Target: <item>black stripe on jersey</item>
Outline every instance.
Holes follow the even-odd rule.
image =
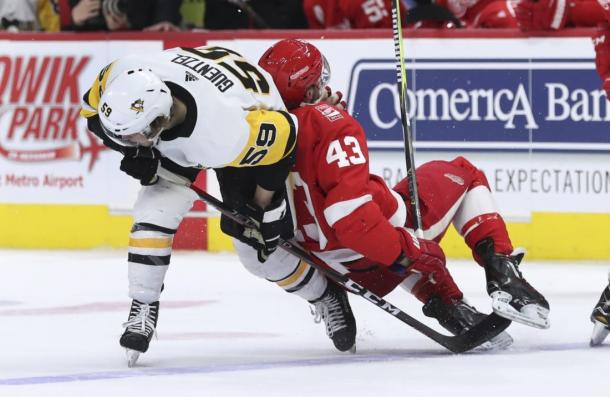
[[[295,143],[297,138],[296,127],[291,116],[287,112],[279,111],[278,113],[282,114],[286,119],[290,127],[289,137],[288,137],[285,150],[282,158],[286,157],[293,149],[294,151]]]
[[[91,90],[90,88],[89,90],[87,90],[85,94],[84,94],[82,98],[84,102],[88,104],[90,106],[91,106],[88,99],[89,99],[89,95]]]
[[[304,279],[296,286],[292,288],[284,290],[287,292],[292,293],[297,291],[304,287],[305,285],[309,283],[314,274],[315,270],[313,267],[310,267]]]
[[[177,230],[175,229],[171,229],[149,223],[141,222],[143,223],[136,223],[132,226],[131,233],[133,233],[139,231],[156,231],[171,235],[175,234]]]
[[[154,266],[166,266],[170,264],[171,255],[163,256],[144,255],[129,253],[128,256],[128,261],[130,262],[147,265]]]
[[[171,141],[180,137],[186,138],[191,136],[194,130],[197,120],[198,108],[195,100],[189,91],[179,85],[169,81],[164,81],[170,90],[173,97],[175,97],[184,103],[187,109],[185,120],[176,126],[168,130],[164,130],[160,135],[160,140],[165,141]]]

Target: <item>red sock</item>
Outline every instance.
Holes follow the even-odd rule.
[[[464,237],[467,244],[471,249],[475,260],[481,265],[483,265],[482,261],[474,251],[476,244],[485,238],[491,237],[493,239],[496,253],[509,254],[514,250],[508,234],[505,223],[499,213],[488,213],[476,217],[467,222],[459,233]]]

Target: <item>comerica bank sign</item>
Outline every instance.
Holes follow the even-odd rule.
[[[516,59],[499,60],[495,59],[457,60],[419,59],[407,63],[409,112],[418,149],[445,150],[485,150],[610,152],[610,104],[607,100],[591,59]],[[361,60],[355,64],[352,70],[348,95],[349,110],[364,127],[372,149],[403,148],[395,64],[394,60]]]

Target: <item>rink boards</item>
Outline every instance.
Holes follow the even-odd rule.
[[[417,163],[463,155],[485,171],[502,214],[508,221],[513,243],[527,247],[530,256],[539,259],[610,259],[607,231],[610,227],[610,111],[594,69],[592,45],[585,32],[573,37],[515,38],[513,34],[482,38],[463,33],[458,38],[444,38],[421,32],[406,40],[410,114],[413,121]],[[127,34],[50,35],[44,41],[10,40],[0,35],[0,220],[0,246],[36,248],[81,248],[105,246],[126,247],[131,223],[130,208],[140,186],[118,171],[119,155],[104,149],[86,130],[85,121],[77,116],[81,96],[104,65],[127,53],[153,51],[178,45],[193,46],[208,44],[232,47],[253,61],[283,33],[269,32],[235,39],[236,34],[183,34],[155,35]],[[325,53],[332,67],[331,86],[346,93],[350,112],[361,122],[368,134],[372,172],[382,175],[390,185],[404,176],[403,142],[400,127],[392,43],[388,32],[325,33],[323,41],[312,31],[284,33],[309,38]],[[230,249],[230,242],[218,231],[218,218],[201,207],[186,221],[175,241],[176,247],[218,250]],[[449,256],[464,257],[469,255],[460,239],[452,229],[443,244]],[[217,195],[213,178],[202,178],[201,183]]]

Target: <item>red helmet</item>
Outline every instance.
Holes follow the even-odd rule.
[[[330,70],[326,60],[317,48],[311,44],[303,41],[292,39],[286,39],[278,42],[268,49],[259,60],[259,66],[271,74],[273,80],[281,95],[284,102],[289,109],[297,107],[304,100],[308,87],[315,86],[324,87],[330,78]]]

